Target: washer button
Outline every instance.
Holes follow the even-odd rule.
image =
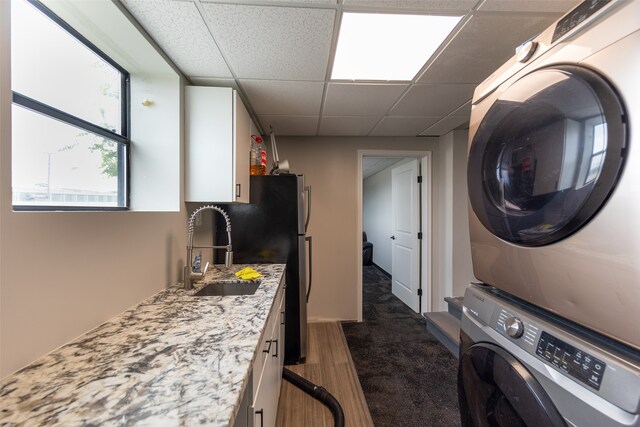
[[[510,317],[505,320],[504,328],[507,335],[513,338],[519,338],[523,335],[524,327],[523,322],[519,318],[515,317]]]

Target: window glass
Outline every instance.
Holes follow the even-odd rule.
[[[15,209],[70,209],[127,208],[127,198],[128,104],[128,74],[50,11],[35,0],[14,0],[12,4],[12,84],[14,104],[12,110],[12,171],[13,205]]]
[[[12,129],[13,144],[12,165],[13,203],[23,205],[113,206],[118,206],[118,146],[116,142],[87,131],[44,116],[14,104],[12,111],[13,118]]]
[[[114,132],[121,133],[121,73],[29,3],[21,0],[12,2],[12,89],[17,92]]]

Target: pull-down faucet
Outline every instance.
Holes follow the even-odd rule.
[[[217,206],[212,205],[208,205],[199,208],[193,212],[188,223],[188,233],[187,256],[186,260],[187,264],[184,268],[184,289],[189,290],[193,288],[193,282],[204,278],[206,272],[209,264],[207,263],[203,272],[193,272],[191,264],[192,262],[192,254],[194,248],[201,249],[226,249],[225,258],[225,267],[230,267],[233,262],[233,255],[231,239],[231,225],[229,216],[225,211]],[[212,210],[217,211],[222,214],[225,220],[228,239],[228,244],[225,246],[193,246],[194,225],[196,216],[204,210]]]

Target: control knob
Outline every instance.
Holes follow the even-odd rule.
[[[518,339],[522,336],[524,331],[524,327],[523,323],[519,318],[515,317],[510,317],[506,319],[504,325],[504,329],[508,336]]]

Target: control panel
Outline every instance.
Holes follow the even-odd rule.
[[[590,354],[575,347],[559,339],[548,333],[543,331],[537,345],[536,354],[579,381],[599,391],[604,372],[606,367],[606,363]]]
[[[502,335],[506,336],[519,346],[530,353],[535,355],[549,363],[557,369],[594,389],[599,391],[607,364],[591,354],[564,341],[544,330],[527,316],[515,312],[505,307],[502,307],[495,311],[493,318],[494,329]]]
[[[610,2],[612,0],[588,0],[583,2],[558,21],[555,27],[552,39],[552,43],[575,28]]]

